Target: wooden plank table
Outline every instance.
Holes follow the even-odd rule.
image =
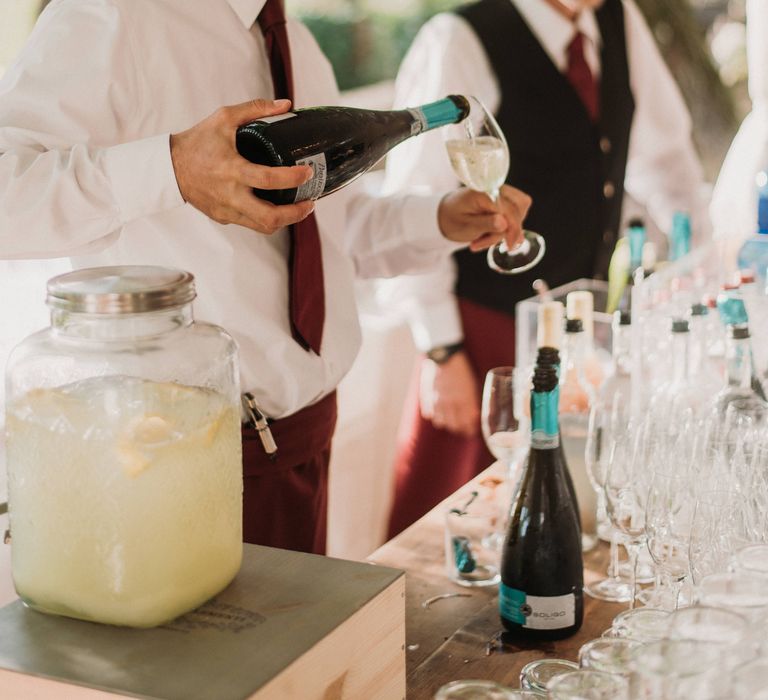
[[[575,661],[581,644],[598,636],[611,625],[613,618],[628,606],[601,602],[584,595],[585,618],[581,630],[570,639],[519,646],[502,645],[497,641],[501,626],[498,613],[498,587],[466,588],[451,582],[446,576],[444,545],[444,514],[450,502],[466,500],[473,490],[479,490],[482,497],[501,500],[498,487],[501,468],[497,463],[451,496],[398,536],[381,547],[368,558],[372,562],[406,570],[406,679],[408,700],[431,700],[438,687],[451,680],[475,678],[494,680],[518,688],[520,671],[527,662],[542,658],[563,658]],[[608,546],[602,544],[585,556],[585,583],[603,578],[608,564]],[[468,593],[469,597],[453,597],[435,601],[425,609],[422,602],[445,593]]]

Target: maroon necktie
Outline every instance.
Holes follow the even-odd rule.
[[[584,35],[577,31],[567,49],[568,62],[566,75],[580,98],[593,122],[597,122],[599,115],[599,100],[597,83],[585,59],[584,52]]]
[[[290,227],[290,313],[292,336],[303,347],[319,354],[322,340],[325,313],[323,269],[320,238],[316,219],[313,212],[304,220]],[[258,16],[258,23],[264,36],[267,54],[269,58],[275,98],[294,99],[292,67],[286,27],[286,18],[282,0],[268,0]]]

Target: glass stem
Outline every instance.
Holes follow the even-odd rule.
[[[618,533],[614,531],[611,536],[610,549],[610,560],[608,572],[607,571],[609,578],[618,581],[620,580],[619,545],[619,538]]]
[[[629,609],[634,609],[635,605],[637,590],[637,572],[639,553],[639,544],[635,542],[628,542],[624,544],[628,552],[631,575],[631,598],[629,606]]]
[[[685,578],[684,576],[682,577],[675,577],[673,586],[674,598],[674,605],[673,610],[679,610],[679,603],[680,595]]]

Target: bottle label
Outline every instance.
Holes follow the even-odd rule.
[[[531,413],[532,417],[531,434],[531,446],[536,449],[555,449],[560,445],[558,423],[559,386],[552,391],[548,392],[532,392],[531,397]]]
[[[316,200],[322,196],[326,185],[327,177],[327,169],[325,153],[319,153],[297,160],[295,165],[309,165],[314,169],[314,174],[312,178],[298,187],[294,202],[310,200]]]
[[[260,118],[256,121],[269,124],[281,121],[292,118],[298,115],[292,112],[287,112],[282,114],[264,117]]]
[[[501,583],[499,597],[500,613],[502,617],[510,621],[521,625],[527,629],[552,630],[570,627],[575,624],[575,597],[573,593],[560,596],[532,596]]]
[[[406,110],[413,116],[413,121],[411,124],[411,135],[412,137],[421,133],[426,130],[427,130],[428,126],[427,118],[421,109],[415,108]]]

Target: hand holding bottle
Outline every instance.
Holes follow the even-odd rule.
[[[523,242],[522,223],[532,203],[531,198],[523,192],[508,185],[503,185],[500,189],[498,200],[494,202],[484,193],[467,188],[462,188],[449,193],[442,201],[438,210],[438,224],[444,236],[451,241],[470,243],[470,249],[475,252],[486,249],[504,240],[511,250]]]
[[[315,204],[310,201],[278,206],[253,196],[252,188],[269,190],[298,187],[312,178],[313,169],[307,165],[288,167],[273,167],[251,163],[237,152],[235,141],[236,128],[242,124],[255,119],[286,113],[291,103],[287,100],[257,100],[222,108],[186,131],[170,136],[171,156],[179,190],[184,200],[217,222],[238,224],[262,233],[271,234],[283,227],[302,220],[312,212]]]

